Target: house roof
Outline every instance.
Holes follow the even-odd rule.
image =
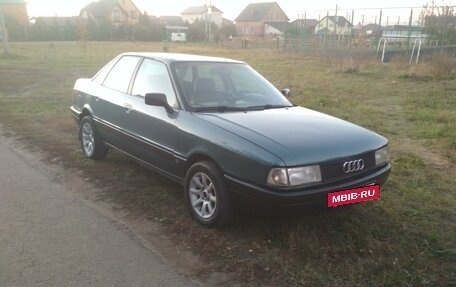
[[[118,0],[101,0],[97,2],[92,2],[85,6],[82,10],[87,10],[95,17],[104,17],[108,15],[113,8],[117,5],[121,8],[123,8],[119,5],[118,4]]]
[[[40,23],[44,24],[47,26],[58,26],[60,27],[65,26],[69,24],[75,25],[79,22],[79,17],[77,16],[73,16],[71,17],[37,17],[35,21],[35,24]]]
[[[349,26],[353,26],[354,25],[343,16],[326,16],[319,22],[326,21],[325,19],[328,17],[328,19],[332,21],[335,24],[337,19],[337,25],[345,26],[348,23]]]
[[[222,20],[223,25],[229,25],[233,24],[233,21],[223,17]]]
[[[288,21],[289,19],[280,7],[276,2],[267,2],[265,3],[254,3],[248,4],[248,5],[239,15],[235,20],[237,22],[256,22],[261,21],[274,6],[276,6],[280,8]]]
[[[85,6],[82,10],[86,10],[90,12],[94,17],[106,17],[111,11],[115,6],[119,7],[122,11],[128,15],[130,11],[126,11],[121,3],[119,3],[119,0],[100,0],[96,2],[92,2]],[[138,8],[136,6],[132,0],[131,2],[136,9],[140,12]]]
[[[395,25],[393,26],[388,26],[383,30],[388,31],[423,31],[424,29],[423,27],[417,26],[399,25]]]
[[[184,23],[183,19],[179,16],[160,16],[159,18],[162,24],[170,26],[182,26]]]
[[[314,27],[320,22],[316,19],[296,19],[295,21],[291,22],[292,27],[303,28],[305,27],[310,28]]]
[[[384,29],[385,28],[379,25],[374,23],[369,23],[371,24],[368,24],[361,28],[364,30],[370,30],[374,31],[375,30],[379,30],[379,31]]]
[[[193,6],[185,9],[181,14],[202,14],[206,12],[208,8],[207,6]],[[212,12],[218,12],[223,13],[221,10],[216,7],[212,5]]]

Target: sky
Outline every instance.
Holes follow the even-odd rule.
[[[352,15],[349,9],[362,8],[401,7],[421,7],[431,0],[373,0],[369,1],[349,0],[340,1],[330,0],[304,1],[306,0],[278,0],[276,1],[292,21],[303,16],[306,12],[306,18],[323,18],[329,9],[329,15],[333,14],[337,4],[339,8],[338,15],[345,16]],[[77,16],[82,8],[89,3],[97,0],[27,0],[29,16]],[[210,0],[132,0],[141,11],[146,11],[150,15],[178,15],[186,8],[190,6],[202,6]],[[234,20],[239,14],[249,3],[264,2],[270,2],[275,0],[211,0],[212,4],[224,12],[224,17],[229,19]],[[407,22],[410,14],[410,8],[405,8],[401,9],[383,9],[383,24],[388,17],[390,22]],[[379,9],[355,10],[355,22],[360,21],[363,14],[365,22],[374,22],[375,17],[379,15]],[[456,0],[436,0],[437,3],[443,3],[449,5],[456,5]],[[414,9],[414,18],[418,17],[420,9]]]

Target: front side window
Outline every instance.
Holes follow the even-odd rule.
[[[137,66],[140,59],[139,57],[131,56],[123,56],[110,71],[103,84],[106,87],[116,90],[120,92],[127,93],[132,76]]]
[[[132,93],[134,95],[139,95],[143,97],[148,93],[158,93],[165,94],[167,98],[168,104],[173,107],[177,107],[177,102],[176,97],[170,77],[167,69],[165,64],[160,62],[155,61],[150,59],[145,59],[142,63],[139,69],[133,86]]]

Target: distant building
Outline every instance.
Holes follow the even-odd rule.
[[[27,26],[28,24],[28,16],[27,9],[26,5],[27,5],[26,1],[22,0],[0,0],[4,14],[12,19],[18,24],[22,26]]]
[[[387,38],[387,42],[391,44],[392,43],[396,43],[400,44],[407,43],[409,40],[413,42],[416,39],[423,39],[426,37],[424,33],[424,28],[419,26],[397,25],[393,25],[395,26],[390,26],[386,27],[382,33],[382,37]]]
[[[181,16],[160,16],[159,19],[162,25],[165,26],[184,26],[184,22]]]
[[[315,30],[315,28],[318,24],[320,22],[316,19],[297,19],[293,21],[292,21],[289,26],[289,29],[294,29],[298,31],[304,32],[308,35],[313,35]]]
[[[353,28],[353,24],[348,21],[345,17],[341,16],[326,16],[320,20],[318,24],[315,27],[315,35],[326,35],[337,36],[339,37],[344,36],[351,35]]]
[[[378,38],[382,36],[383,30],[386,28],[376,23],[371,23],[363,26],[359,23],[355,28],[355,32],[356,31],[358,36],[366,38],[376,37]]]
[[[289,26],[289,23],[287,22],[265,22],[264,30],[264,34],[267,35],[284,35]]]
[[[68,26],[70,25],[75,27],[77,26],[79,21],[79,17],[77,16],[74,16],[70,17],[37,17],[34,22],[34,25],[41,25],[52,26],[61,27]]]
[[[223,24],[223,13],[221,10],[214,6],[209,7],[205,6],[195,6],[193,7],[189,7],[182,11],[181,14],[183,20],[191,24],[197,20],[202,21],[206,21],[208,19],[220,28]]]
[[[235,23],[238,35],[251,36],[263,36],[269,32],[276,30],[280,32],[280,27],[275,24],[270,24],[274,22],[284,23],[288,23],[289,19],[284,12],[276,2],[269,2],[267,3],[252,3],[247,6],[240,14],[235,20]]]
[[[114,25],[130,24],[134,24],[139,22],[139,17],[141,14],[141,12],[131,0],[100,0],[97,2],[93,2],[89,4],[82,9],[80,13],[80,19],[89,19],[93,20],[97,23],[109,22]]]
[[[166,35],[167,41],[176,42],[186,42],[187,40],[187,33],[189,29],[188,27],[184,26],[165,26]]]
[[[8,23],[10,27],[8,27],[9,35],[12,38],[24,38],[26,35],[29,22],[27,10],[27,3],[23,0],[0,0],[0,4],[2,7],[3,12],[7,21],[6,21],[8,26]],[[1,24],[0,27],[0,33],[3,34],[1,31]]]
[[[48,40],[52,41],[57,40],[68,40],[66,41],[74,40],[78,39],[77,30],[80,18],[77,16],[72,17],[38,17],[33,19],[33,25],[31,25],[29,35],[33,40]]]

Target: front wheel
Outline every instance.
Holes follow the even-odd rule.
[[[219,227],[227,223],[231,220],[233,212],[231,202],[223,175],[215,164],[207,161],[202,161],[194,164],[190,167],[187,173],[185,183],[185,193],[187,206],[193,219],[202,225],[209,227]]]
[[[87,158],[94,159],[101,159],[105,157],[108,151],[107,147],[106,147],[94,126],[92,118],[90,116],[86,116],[81,119],[80,125],[80,133],[79,135],[81,143],[81,148],[83,153]]]

